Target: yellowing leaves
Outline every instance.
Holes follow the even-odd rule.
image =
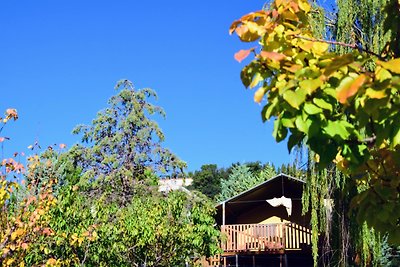
[[[314,42],[313,47],[312,45],[312,50],[315,54],[320,56],[321,55],[322,55],[327,52],[328,48],[329,48],[329,44],[328,43],[320,42]]]
[[[347,99],[351,97],[356,94],[361,86],[367,81],[368,77],[364,74],[360,74],[356,79],[352,79],[354,78],[348,76],[343,79],[337,89],[337,98],[339,102],[343,104],[347,103]]]
[[[308,1],[304,0],[299,0],[298,3],[299,8],[307,13],[311,10],[311,6],[309,5]]]
[[[260,103],[261,102],[263,98],[265,93],[265,89],[262,87],[261,87],[255,92],[254,96],[254,100],[256,103]]]
[[[398,59],[393,59],[389,61],[385,62],[383,61],[379,61],[378,59],[377,64],[378,64],[390,71],[397,74],[400,74],[400,58],[396,58]]]
[[[275,52],[263,51],[261,51],[260,54],[261,58],[266,59],[270,59],[276,61],[280,61],[286,58],[287,57],[283,54]]]
[[[26,232],[22,229],[17,229],[16,231],[12,232],[11,236],[11,240],[13,241],[17,238],[25,233]]]
[[[369,89],[366,89],[365,96],[366,94],[369,98],[376,99],[381,99],[386,97],[387,95],[385,91],[386,90],[375,90],[371,88],[367,88]]]

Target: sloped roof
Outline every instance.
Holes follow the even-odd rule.
[[[242,215],[247,213],[252,210],[257,209],[261,210],[270,207],[266,202],[267,199],[278,198],[284,196],[293,200],[297,208],[301,204],[302,193],[305,182],[297,178],[281,173],[260,184],[253,187],[248,190],[236,195],[217,204],[216,207],[217,214],[216,215],[217,223],[220,224],[222,216],[222,206],[225,204],[227,222],[235,220]],[[298,213],[302,213],[300,207]]]
[[[289,175],[282,173],[279,174],[247,190],[219,203],[215,206],[217,207],[225,203],[233,202],[243,198],[245,198],[250,195],[254,192],[266,187],[268,185],[274,182],[278,179],[285,179],[300,183],[302,185],[301,186],[306,183],[304,181]]]

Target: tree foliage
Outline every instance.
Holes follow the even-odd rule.
[[[28,157],[27,169],[23,176],[26,182],[25,186],[12,178],[11,174],[23,171],[24,167],[12,158],[2,161],[4,173],[1,174],[0,195],[0,262],[4,266],[183,266],[187,263],[191,263],[201,256],[208,256],[218,253],[219,231],[214,228],[214,205],[201,194],[180,191],[176,192],[162,193],[158,191],[158,177],[163,174],[173,175],[181,171],[185,164],[161,145],[164,137],[156,122],[149,119],[152,114],[161,114],[161,109],[149,103],[146,99],[155,94],[149,89],[135,90],[128,80],[117,85],[125,87],[110,101],[110,107],[100,113],[90,126],[79,126],[75,131],[83,134],[84,145],[77,145],[66,151],[51,146],[45,152]],[[4,122],[18,115],[12,110],[8,110]],[[61,149],[66,145],[59,145]]]
[[[205,164],[207,165],[202,165],[200,170],[195,171],[192,176],[193,180],[193,184],[191,185],[189,189],[194,189],[198,191],[211,198],[213,198],[221,192],[221,181],[226,179],[228,171],[222,168],[218,168],[217,164]]]
[[[267,100],[262,112],[263,121],[275,117],[273,135],[277,141],[288,140],[288,150],[304,142],[315,154],[315,159],[321,169],[332,162],[347,175],[346,184],[356,186],[363,185],[364,189],[353,197],[351,207],[356,208],[358,221],[365,221],[379,231],[389,233],[389,241],[400,243],[400,215],[395,211],[399,209],[400,174],[400,128],[398,123],[400,103],[400,68],[398,35],[399,1],[389,1],[384,7],[389,13],[384,22],[386,32],[392,37],[379,54],[362,47],[362,42],[348,43],[320,39],[314,34],[312,26],[312,8],[308,2],[303,0],[277,0],[271,3],[271,10],[250,13],[232,24],[230,32],[235,32],[243,42],[259,41],[260,47],[239,51],[235,56],[240,62],[253,52],[255,59],[242,69],[241,78],[244,85],[251,88],[258,87],[253,99],[260,104],[265,96]],[[331,46],[352,48],[349,53],[339,54],[330,51]]]
[[[77,134],[82,134],[82,142],[88,145],[78,145],[72,148],[71,154],[75,160],[75,164],[82,169],[82,177],[87,180],[95,182],[98,186],[93,188],[92,194],[102,194],[107,192],[112,199],[124,203],[134,196],[135,186],[147,183],[148,174],[151,173],[175,176],[182,171],[186,164],[168,150],[162,146],[164,135],[156,122],[150,119],[150,116],[164,116],[164,110],[148,102],[150,97],[156,97],[155,92],[148,88],[136,91],[131,82],[127,80],[123,80],[117,83],[116,89],[121,91],[109,100],[109,107],[98,113],[97,117],[93,120],[91,125],[78,125],[73,132]]]
[[[216,198],[219,202],[230,198],[251,188],[269,179],[276,175],[276,173],[273,167],[267,164],[262,170],[252,172],[250,167],[246,164],[233,165],[233,167],[227,180],[221,180],[221,191]]]

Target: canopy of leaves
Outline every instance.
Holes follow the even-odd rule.
[[[194,189],[198,191],[211,198],[214,198],[217,194],[221,192],[221,181],[227,177],[227,170],[220,168],[218,168],[216,164],[205,164],[207,165],[202,165],[200,170],[194,172],[192,176],[193,182],[189,189]]]
[[[275,117],[273,135],[278,142],[287,139],[289,151],[295,146],[304,142],[315,154],[315,159],[322,169],[332,162],[350,177],[346,182],[349,187],[363,185],[364,190],[353,197],[351,206],[356,209],[359,222],[365,221],[379,231],[388,232],[390,242],[400,243],[400,214],[396,212],[400,207],[400,129],[399,125],[400,93],[400,75],[399,42],[399,27],[397,22],[400,17],[398,0],[389,1],[383,8],[390,8],[390,14],[385,21],[386,29],[391,35],[390,41],[383,51],[378,54],[353,44],[318,39],[314,34],[311,23],[311,6],[306,0],[276,0],[271,5],[271,10],[251,13],[234,22],[231,27],[231,33],[235,32],[243,42],[259,41],[260,47],[239,52],[235,57],[240,61],[254,53],[254,59],[241,71],[241,78],[245,87],[258,88],[253,99],[260,104],[265,96],[267,100],[262,112],[263,121]],[[352,52],[340,55],[330,51],[330,45],[352,47]]]

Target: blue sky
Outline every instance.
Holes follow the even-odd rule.
[[[112,1],[40,0],[34,1],[28,0],[12,1],[0,2],[0,57],[1,62],[0,89],[1,94],[0,111],[12,107],[17,109],[20,117],[18,121],[9,125],[0,135],[13,138],[4,143],[6,154],[15,151],[27,151],[27,146],[38,140],[43,147],[56,143],[66,143],[69,147],[80,139],[70,133],[75,125],[90,122],[99,110],[106,107],[106,102],[115,92],[113,88],[117,80],[126,78],[132,81],[136,88],[149,87],[157,91],[159,99],[156,103],[165,109],[168,118],[159,122],[166,136],[165,145],[188,163],[188,170],[198,170],[202,164],[213,163],[227,167],[234,162],[256,161],[269,162],[279,165],[290,161],[293,157],[288,155],[285,142],[277,145],[272,137],[272,122],[263,124],[260,117],[261,106],[253,102],[253,92],[245,89],[241,83],[239,75],[244,63],[240,64],[233,59],[234,52],[252,45],[241,43],[236,36],[229,36],[228,31],[231,22],[245,14],[262,8],[264,1],[235,0],[201,1],[142,1],[124,0]]]

